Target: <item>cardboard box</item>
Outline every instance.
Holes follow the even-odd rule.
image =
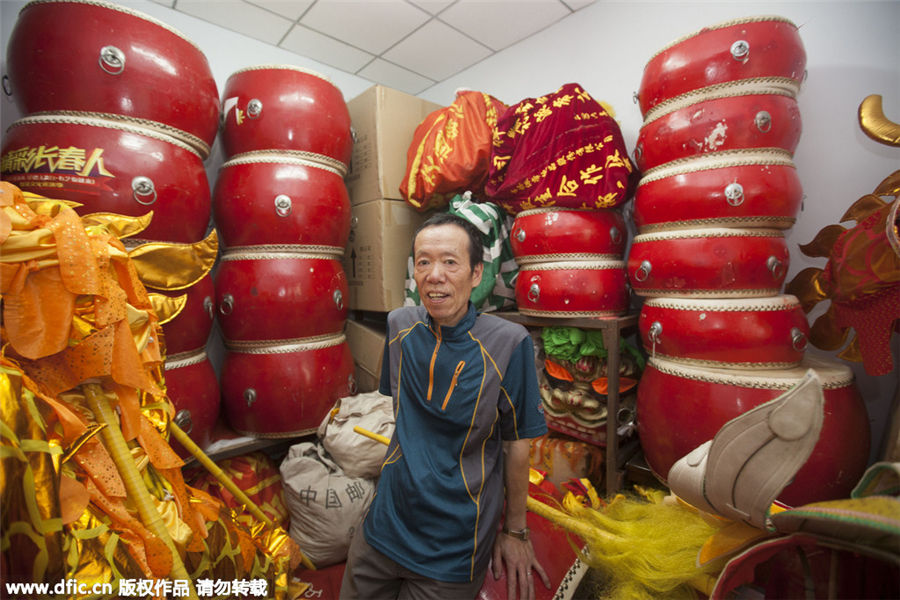
[[[357,205],[351,207],[351,230],[343,261],[344,270],[347,276],[349,293],[348,308],[355,310],[387,312],[403,305],[408,261],[416,229],[431,213],[420,213],[404,201],[382,199]]]
[[[346,322],[345,333],[355,364],[355,373],[358,391],[362,393],[378,390],[382,365],[382,361],[386,334],[384,330],[349,319]]]
[[[386,198],[401,200],[399,188],[406,171],[407,152],[416,128],[429,114],[442,106],[381,85],[375,85],[347,103],[355,135],[350,171],[345,180],[352,204],[360,204]]]

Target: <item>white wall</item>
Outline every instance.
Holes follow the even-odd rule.
[[[798,25],[806,49],[808,76],[799,98],[804,130],[794,158],[807,196],[802,213],[787,237],[792,261],[788,279],[807,266],[823,267],[825,259],[811,259],[801,254],[796,245],[810,241],[820,228],[836,222],[851,203],[871,191],[883,178],[900,167],[900,149],[877,144],[860,132],[856,118],[858,103],[870,93],[882,94],[887,115],[900,122],[900,1],[686,2],[600,1],[421,94],[425,98],[445,105],[451,103],[456,88],[465,87],[487,92],[510,104],[553,91],[566,82],[578,82],[595,97],[613,105],[629,149],[633,149],[641,123],[640,112],[632,100],[647,60],[668,43],[708,25],[740,17],[770,14],[786,17]],[[371,82],[222,29],[147,0],[123,0],[119,3],[135,8],[181,31],[205,52],[221,92],[230,73],[255,64],[292,64],[307,67],[330,77],[349,100],[370,86]],[[873,428],[873,459],[882,439],[890,403],[898,384],[900,335],[891,340],[896,367],[892,375],[868,377],[859,365],[852,365],[869,410]],[[0,25],[4,50],[23,0],[0,0]],[[10,97],[0,99],[2,131],[19,115]],[[218,142],[207,164],[211,182],[222,159]]]

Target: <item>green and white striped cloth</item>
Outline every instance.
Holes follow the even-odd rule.
[[[471,300],[478,311],[515,310],[515,281],[518,274],[518,266],[512,253],[509,237],[514,219],[496,204],[488,202],[473,202],[470,191],[462,195],[456,195],[449,204],[447,212],[461,217],[473,223],[482,234],[484,247],[484,271],[481,283],[473,289]],[[413,255],[409,254],[404,304],[408,306],[421,304],[414,276]]]

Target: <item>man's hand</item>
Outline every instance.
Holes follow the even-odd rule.
[[[493,548],[492,572],[495,579],[499,579],[505,569],[507,580],[507,599],[534,600],[535,596],[533,570],[540,576],[543,583],[547,589],[551,589],[551,582],[540,563],[536,560],[531,540],[521,540],[499,532]]]

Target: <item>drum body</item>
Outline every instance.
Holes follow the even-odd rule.
[[[632,241],[627,264],[627,271],[632,289],[637,295],[649,297],[740,298],[779,295],[789,264],[789,252],[782,232],[777,230],[710,228],[658,232],[638,235]]]
[[[623,261],[600,260],[590,261],[535,262],[522,265],[516,281],[515,293],[519,311],[527,315],[552,317],[591,316],[611,316],[623,314],[628,309],[628,295]]]
[[[205,346],[198,350],[167,358],[165,365],[165,375],[167,394],[175,406],[176,422],[202,450],[212,442],[212,434],[218,418],[221,404],[219,383],[212,365],[205,352]],[[180,456],[185,457],[190,453],[173,439],[172,444]]]
[[[205,347],[212,329],[215,313],[215,291],[212,276],[208,273],[187,289],[170,291],[160,290],[152,290],[157,293],[172,297],[187,295],[184,307],[176,317],[162,325],[167,356],[178,354],[196,349]]]
[[[746,299],[700,299],[650,298],[643,304],[638,322],[641,339],[645,349],[650,355],[682,363],[741,369],[769,369],[796,366],[803,358],[809,334],[807,319],[797,299],[789,295],[771,297]]]
[[[525,210],[516,216],[510,236],[511,249],[517,260],[524,262],[535,257],[545,260],[551,256],[558,260],[591,254],[615,257],[623,257],[627,235],[624,218],[619,210],[611,209],[581,210],[557,208]]]
[[[229,423],[237,432],[255,437],[293,437],[314,432],[337,399],[355,394],[353,357],[343,335],[301,340],[291,344],[275,345],[264,342],[253,344],[227,344],[221,382],[223,406]]]
[[[637,96],[642,116],[657,105],[679,95],[704,87],[743,79],[780,77],[794,80],[799,85],[805,77],[806,54],[796,26],[789,21],[776,17],[763,17],[736,20],[705,28],[669,45],[651,58],[645,65]]]
[[[759,227],[786,229],[792,226],[800,209],[803,195],[802,185],[790,155],[786,150],[770,150],[761,151],[730,151],[679,160],[646,172],[636,189],[633,218],[640,233],[662,228],[727,227]]]
[[[229,341],[270,340],[285,340],[311,337],[342,332],[348,309],[343,302],[348,293],[346,275],[340,261],[334,256],[297,252],[265,252],[265,247],[255,247],[248,251],[226,252],[221,258],[215,280],[217,316],[224,338]]]
[[[61,115],[41,115],[18,120],[9,127],[2,146],[2,177],[26,191],[81,203],[76,209],[82,215],[97,212],[109,212],[137,217],[153,211],[152,223],[138,235],[141,239],[188,243],[203,239],[209,224],[211,212],[209,185],[201,158],[192,148],[162,133],[94,117],[69,117]]]
[[[583,578],[589,569],[588,565],[580,560],[572,544],[583,547],[581,539],[569,533],[566,529],[539,515],[529,511],[526,515],[526,524],[530,531],[529,535],[533,545],[535,558],[544,569],[551,583],[550,589],[546,588],[540,581],[539,575],[535,574],[534,595],[535,600],[573,600]],[[477,600],[507,600],[507,580],[505,574],[498,579],[488,574],[477,596]],[[534,497],[543,497],[547,493],[541,488],[532,485],[529,492]]]
[[[326,164],[292,156],[267,153],[252,153],[232,158],[221,167],[213,192],[213,211],[217,228],[227,247],[273,244],[293,244],[342,248],[346,246],[350,228],[350,199],[341,174]]]
[[[724,424],[743,413],[782,394],[801,379],[809,367],[815,369],[823,383],[825,399],[823,424],[819,439],[808,460],[778,499],[792,506],[847,497],[862,475],[868,462],[870,431],[865,405],[853,381],[852,371],[844,364],[807,355],[798,368],[753,372],[713,369],[684,365],[657,358],[650,359],[638,386],[638,430],[648,466],[664,482],[670,469],[676,461],[713,437]]]
[[[307,152],[326,156],[345,166],[349,165],[353,142],[349,113],[341,91],[324,76],[298,67],[273,65],[250,67],[233,73],[226,81],[223,102],[224,122],[222,136],[224,150],[228,157],[256,150],[278,150]]]
[[[10,37],[7,68],[15,102],[23,113],[71,111],[114,114],[132,120],[147,120],[175,130],[172,134],[190,143],[205,159],[218,131],[220,106],[216,83],[206,58],[200,49],[172,28],[137,11],[104,1],[44,0],[27,4],[21,11]]]
[[[678,107],[661,106],[656,109],[675,108],[644,123],[640,130],[635,150],[635,159],[642,172],[674,160],[716,152],[739,149],[781,148],[793,154],[799,141],[802,127],[797,100],[788,94],[768,93],[749,93],[742,95],[711,97],[700,94],[689,104]]]

